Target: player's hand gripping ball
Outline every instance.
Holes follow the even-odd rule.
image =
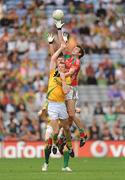
[[[63,19],[64,15],[63,11],[59,9],[58,9],[54,11],[53,10],[53,15],[52,15],[54,20],[57,20],[58,21]]]

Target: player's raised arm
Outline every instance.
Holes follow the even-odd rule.
[[[66,77],[73,75],[74,71],[75,73],[75,68],[70,68],[70,70],[66,73],[65,74]]]
[[[65,49],[66,45],[65,43],[62,43],[59,49],[52,55],[50,65],[50,70],[57,68],[56,67],[57,59],[61,52]]]
[[[64,24],[64,23],[61,22],[61,20],[57,20],[59,21],[55,20],[55,24],[58,31],[58,36],[60,44],[61,43],[65,42],[63,38],[62,29],[62,28]]]
[[[48,34],[47,37],[48,42],[49,42],[50,53],[51,57],[53,55],[55,51],[53,41],[54,43],[54,36],[52,34]]]

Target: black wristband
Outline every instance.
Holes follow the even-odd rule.
[[[54,43],[52,42],[54,41],[50,42],[48,43],[50,44]]]
[[[63,28],[58,28],[58,30],[61,30]]]

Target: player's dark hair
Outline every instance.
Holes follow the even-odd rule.
[[[59,64],[65,65],[65,62],[60,62]]]
[[[80,52],[79,58],[83,57],[85,53],[84,52],[83,48],[79,45],[76,46],[80,49],[79,54]]]
[[[63,53],[61,52],[58,57],[59,58],[64,57]]]

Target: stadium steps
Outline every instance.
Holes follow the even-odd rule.
[[[79,99],[80,103],[86,102],[86,101],[90,103],[94,103],[94,104],[99,101],[101,101],[103,103],[107,102],[109,99],[107,95],[108,87],[102,86],[98,86],[91,85],[87,86],[79,86],[78,91],[79,89]]]
[[[7,7],[8,11],[9,10],[13,8],[15,9],[18,3],[22,1],[20,0],[6,0],[5,3]],[[27,7],[29,7],[32,3],[34,1],[30,0],[25,0],[24,3],[26,6]]]
[[[119,118],[121,121],[121,125],[124,126],[125,126],[125,114],[121,114],[120,113]]]

